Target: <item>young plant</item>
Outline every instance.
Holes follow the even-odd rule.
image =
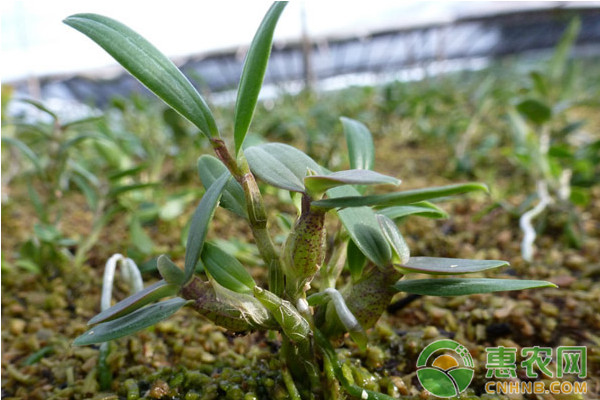
[[[28,120],[17,118],[3,120],[4,134],[1,141],[8,146],[11,152],[8,158],[11,166],[17,166],[13,179],[22,179],[26,183],[28,195],[33,206],[37,220],[34,225],[32,238],[24,243],[21,250],[21,256],[16,263],[19,267],[35,272],[44,272],[49,273],[54,269],[58,269],[73,258],[68,248],[77,246],[77,241],[67,236],[60,225],[65,212],[63,199],[72,185],[81,186],[87,180],[97,179],[83,165],[79,152],[83,141],[96,140],[97,136],[89,132],[90,127],[95,125],[101,117],[91,117],[65,122],[54,112],[43,104],[30,99],[18,99],[19,102],[35,108],[43,117],[40,121],[33,123]]]
[[[129,233],[139,253],[150,253],[143,248],[152,250],[152,244],[141,225],[142,213],[140,205],[155,197],[149,195],[157,185],[149,181],[153,177],[147,166],[157,164],[140,162],[137,155],[140,149],[121,145],[129,139],[123,132],[113,133],[103,117],[90,117],[66,122],[44,104],[31,100],[19,100],[40,111],[49,122],[42,120],[31,122],[17,118],[5,120],[3,126],[7,133],[3,135],[2,141],[10,152],[7,158],[10,166],[16,166],[11,183],[20,181],[24,182],[37,219],[33,227],[33,235],[22,246],[15,265],[33,272],[49,275],[64,272],[66,267],[78,269],[86,262],[90,250],[97,242],[104,228],[120,213],[127,212]],[[85,197],[87,209],[91,214],[90,233],[78,237],[64,227],[67,215],[66,198],[77,192]],[[186,197],[179,196],[172,201],[190,202]]]
[[[592,185],[598,170],[597,164],[600,141],[587,137],[581,128],[586,124],[584,119],[573,120],[569,113],[572,109],[586,105],[594,97],[595,93],[590,96],[583,90],[577,89],[578,64],[569,59],[570,50],[578,35],[580,24],[579,20],[573,20],[560,41],[552,58],[544,70],[531,72],[529,85],[521,89],[522,95],[517,97],[518,102],[508,115],[514,133],[513,158],[535,184],[535,196],[540,200],[535,206],[521,216],[520,225],[524,234],[521,247],[523,258],[528,261],[533,260],[536,231],[532,224],[533,219],[544,214],[557,216],[564,215],[562,223],[564,231],[571,244],[577,246],[581,244],[582,234],[575,204],[584,205],[588,196],[588,186]]]
[[[198,161],[200,176],[206,191],[192,217],[183,270],[165,256],[158,258],[158,267],[163,279],[95,316],[89,323],[95,326],[75,340],[74,345],[101,343],[134,333],[167,318],[186,305],[217,325],[237,333],[273,330],[282,334],[280,356],[284,362],[283,377],[291,399],[336,397],[340,388],[353,396],[365,399],[383,399],[389,396],[364,389],[347,381],[331,341],[347,333],[362,348],[367,346],[366,330],[373,327],[397,292],[447,296],[552,286],[549,282],[538,281],[452,278],[407,280],[402,278],[413,273],[453,275],[477,272],[506,265],[507,262],[419,257],[412,257],[394,219],[416,214],[438,216],[446,214],[427,200],[487,189],[484,185],[473,183],[367,195],[366,188],[372,185],[398,186],[400,180],[373,171],[374,148],[370,132],[358,121],[342,118],[348,149],[351,169],[332,172],[322,167],[301,151],[285,144],[271,143],[244,148],[244,143],[257,101],[269,57],[274,29],[286,3],[276,1],[266,14],[249,49],[241,76],[235,110],[232,149],[227,146],[205,101],[177,68],[146,40],[120,23],[101,15],[79,14],[66,18],[65,23],[84,33],[100,45],[146,86],[201,130],[215,151],[216,158],[204,154]],[[249,223],[258,250],[268,270],[267,286],[258,284],[240,261],[206,239],[213,214],[219,205]],[[281,249],[277,249],[268,231],[267,212],[255,178],[290,193],[297,201],[299,213]],[[344,227],[327,237],[325,219],[338,217]],[[342,290],[337,289],[344,281],[342,274],[345,265],[350,270],[351,280]],[[199,261],[205,269],[207,280],[193,273]],[[159,298],[173,297],[156,303]]]

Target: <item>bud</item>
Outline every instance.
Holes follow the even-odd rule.
[[[403,275],[390,266],[384,269],[374,268],[361,280],[347,287],[341,291],[344,300],[349,310],[364,330],[372,328],[388,306],[396,292],[391,285]],[[334,305],[331,301],[326,304],[325,309],[319,310],[316,316],[316,321],[323,333],[330,337],[339,335],[345,332],[346,328],[338,316]]]
[[[326,210],[315,207],[311,207],[309,198],[305,195],[302,200],[302,213],[300,217],[296,222],[285,243],[283,251],[283,266],[286,282],[286,293],[293,299],[300,297],[299,295],[305,291],[324,261],[325,253],[326,234],[324,223]]]
[[[195,301],[191,306],[200,314],[217,325],[234,332],[245,332],[260,329],[272,329],[277,326],[276,322],[265,307],[251,295],[234,292],[220,285],[214,281],[206,282],[195,276],[192,281],[182,289],[181,296],[186,299]]]
[[[309,338],[311,331],[310,327],[307,321],[289,301],[284,300],[272,293],[257,286],[254,289],[254,295],[271,313],[281,327],[286,336],[293,342],[306,342]]]

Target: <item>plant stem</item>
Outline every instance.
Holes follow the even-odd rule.
[[[337,357],[337,354],[325,336],[317,329],[314,332],[315,339],[325,359],[329,360],[330,369],[343,387],[350,395],[360,399],[371,400],[392,400],[393,398],[387,395],[364,389],[356,385],[349,382],[343,374],[341,364]]]
[[[340,390],[339,383],[335,376],[335,373],[333,369],[332,363],[328,357],[324,357],[323,362],[323,366],[327,382],[328,397],[326,398],[329,400],[339,400],[340,398],[339,394]]]
[[[280,352],[280,356],[282,363],[282,372],[283,380],[289,395],[292,400],[301,400],[300,394],[294,382],[294,380],[288,368],[288,366],[292,364],[288,358],[290,351],[290,344],[286,337],[282,342],[282,349]]]
[[[103,229],[112,217],[112,213],[105,213],[106,201],[103,197],[101,197],[96,208],[94,211],[92,226],[92,230],[78,246],[74,258],[73,264],[76,269],[80,269],[87,259],[87,253],[95,244],[98,240]]]
[[[249,222],[252,233],[259,251],[268,268],[269,284],[269,290],[278,296],[283,295],[283,277],[280,258],[278,253],[267,230],[267,217],[262,197],[254,176],[251,172],[243,154],[238,163],[230,154],[222,139],[215,138],[211,138],[211,143],[217,156],[225,165],[229,170],[232,175],[242,186],[244,190],[248,210]]]

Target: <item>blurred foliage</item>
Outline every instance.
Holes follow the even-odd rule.
[[[375,133],[376,145],[390,138],[400,146],[447,149],[449,156],[446,178],[473,178],[487,182],[499,203],[505,204],[510,195],[528,195],[542,173],[535,155],[540,129],[549,129],[552,138],[547,153],[548,172],[555,177],[566,169],[570,169],[570,203],[583,208],[588,200],[590,187],[600,181],[600,133],[598,129],[600,74],[596,59],[570,60],[566,50],[559,48],[549,63],[514,60],[495,61],[482,70],[453,72],[409,82],[393,81],[374,87],[355,86],[340,90],[290,94],[282,89],[278,96],[266,99],[258,104],[246,145],[269,141],[286,142],[299,147],[325,167],[335,169],[347,166],[349,161],[339,145],[344,133],[336,116],[343,115],[362,121]],[[32,271],[61,270],[70,262],[83,263],[101,235],[119,221],[127,227],[123,233],[129,255],[141,263],[159,253],[154,237],[159,221],[177,224],[179,215],[191,212],[192,202],[201,190],[194,167],[197,156],[208,148],[207,142],[191,124],[174,111],[142,95],[114,99],[101,115],[77,121],[64,121],[44,105],[28,100],[12,99],[10,87],[2,87],[2,163],[3,209],[27,203],[36,216],[27,221],[30,238],[21,244],[21,249],[7,256],[2,265],[14,264]],[[232,140],[231,105],[213,106],[217,120],[227,140]],[[73,218],[71,207],[75,198],[84,198],[85,225],[74,229],[62,220]],[[9,102],[20,102],[31,108],[25,115],[10,115]],[[514,212],[520,214],[534,198],[530,195]],[[510,177],[508,187],[496,186],[496,179]],[[276,189],[268,188],[267,192],[283,197]]]

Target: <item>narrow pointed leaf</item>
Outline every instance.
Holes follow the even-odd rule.
[[[181,298],[174,298],[155,304],[150,305],[114,320],[102,323],[92,328],[82,335],[75,339],[73,346],[87,345],[105,342],[127,336],[142,330],[155,324],[171,316],[189,301]]]
[[[105,139],[101,136],[93,133],[84,133],[73,138],[66,141],[60,145],[59,152],[60,155],[64,154],[68,150],[72,147],[87,139],[91,139],[100,140]],[[64,130],[64,125],[63,128]]]
[[[376,185],[380,184],[399,185],[401,181],[395,178],[372,171],[361,169],[353,169],[351,170],[339,171],[326,175],[312,175],[304,178],[304,183],[307,190],[313,193],[322,193],[331,188],[344,185]]]
[[[63,129],[65,129],[80,125],[91,124],[96,124],[102,121],[103,121],[104,117],[103,115],[99,115],[97,116],[93,116],[85,117],[65,122],[61,124]]]
[[[145,164],[141,164],[134,167],[115,171],[108,174],[108,179],[112,181],[117,181],[122,178],[136,175],[149,167]]]
[[[228,174],[224,174],[214,182],[207,190],[201,200],[192,218],[187,240],[185,258],[185,278],[184,282],[188,282],[192,277],[196,264],[199,259],[207,232],[209,223],[219,202],[223,190],[230,177]]]
[[[378,266],[383,267],[390,264],[392,259],[392,251],[389,244],[380,227],[375,213],[369,207],[355,207],[336,211],[339,217],[350,236],[352,240],[364,255],[366,256]],[[334,200],[338,197],[347,196],[356,196],[359,192],[351,186],[344,186],[331,189],[327,192],[328,196]]]
[[[578,19],[573,19],[563,34],[557,46],[553,56],[549,62],[551,79],[557,80],[564,76],[565,67],[571,50],[576,40],[581,28],[581,21]]]
[[[99,45],[136,78],[150,90],[175,110],[194,124],[208,137],[218,137],[218,131],[214,118],[205,101],[181,71],[163,54],[144,38],[123,24],[110,18],[95,14],[76,14],[65,19],[64,23],[83,33]]]
[[[362,273],[366,264],[366,257],[354,242],[353,240],[349,240],[347,248],[347,261],[349,270],[353,281],[357,281],[362,275]]]
[[[479,183],[467,183],[465,184],[460,184],[429,188],[404,191],[400,192],[379,195],[361,196],[346,196],[314,201],[312,205],[324,208],[342,208],[367,206],[388,207],[392,206],[405,205],[426,200],[454,195],[477,191],[489,192],[487,186]]]
[[[378,210],[377,213],[385,216],[393,220],[397,220],[408,216],[413,215],[436,219],[443,219],[448,218],[448,214],[442,209],[438,207],[434,204],[426,201],[415,203],[409,205],[388,207]]]
[[[249,128],[263,81],[272,46],[273,34],[279,18],[288,2],[275,2],[268,11],[258,29],[247,53],[239,85],[237,96],[235,114],[234,137],[235,143],[236,155],[238,154]]]
[[[392,249],[395,254],[394,263],[397,259],[402,264],[409,262],[410,256],[410,250],[399,230],[395,222],[383,215],[377,215],[377,218],[382,230]]]
[[[273,186],[287,190],[298,192],[305,192],[304,181],[309,169],[322,173],[323,169],[311,158],[299,150],[291,146],[279,143],[269,143],[262,145],[254,146],[247,148],[244,152],[251,170],[257,177]]]
[[[509,265],[508,262],[500,260],[477,260],[449,258],[421,257],[412,257],[409,261],[395,267],[405,273],[413,272],[426,274],[441,275],[468,274]]]
[[[98,193],[96,189],[92,187],[86,179],[80,175],[72,175],[71,180],[82,192],[86,198],[87,203],[91,210],[95,211],[97,207],[99,199],[98,198]]]
[[[554,287],[558,287],[550,282],[534,280],[484,279],[486,278],[476,279],[447,278],[447,279],[402,280],[396,283],[393,287],[400,292],[404,292],[414,294],[434,296],[453,296],[466,295],[504,291],[520,290],[533,288]]]
[[[148,304],[163,298],[174,295],[178,292],[180,286],[176,285],[170,284],[163,280],[147,287],[123,300],[111,307],[93,317],[88,323],[90,325],[99,323],[115,319],[132,312]]]
[[[159,255],[157,262],[157,267],[159,272],[166,282],[176,285],[180,287],[185,283],[185,276],[184,272],[165,255]]]
[[[251,275],[237,259],[221,249],[217,246],[211,243],[206,243],[202,252],[201,258],[205,269],[215,281],[224,287],[238,293],[243,293],[252,294],[255,283]]]
[[[375,154],[373,141],[371,133],[365,125],[355,120],[345,117],[341,117],[340,119],[342,123],[348,149],[350,165],[352,169],[362,169],[369,170],[373,169],[374,165]]]
[[[220,205],[224,208],[244,218],[248,218],[244,192],[242,186],[235,179],[230,179],[225,186],[222,195]],[[218,159],[209,155],[202,155],[198,160],[198,172],[203,186],[207,189],[224,173],[230,174],[225,165]]]
[[[7,137],[2,137],[1,140],[3,142],[11,145],[17,148],[25,157],[29,159],[36,169],[38,171],[42,171],[42,167],[40,163],[37,155],[32,151],[30,147],[20,140],[15,138]]]
[[[125,193],[138,190],[157,187],[159,186],[159,183],[138,183],[136,184],[132,184],[128,185],[118,186],[110,190],[108,194],[109,197],[116,197]]]
[[[151,253],[154,247],[154,243],[151,238],[146,232],[143,227],[138,216],[134,216],[131,220],[129,226],[129,231],[132,245],[139,251],[144,254],[148,254]]]
[[[49,115],[54,121],[55,123],[59,119],[56,113],[55,113],[45,106],[43,103],[33,99],[23,98],[17,100],[19,101],[28,104]]]

